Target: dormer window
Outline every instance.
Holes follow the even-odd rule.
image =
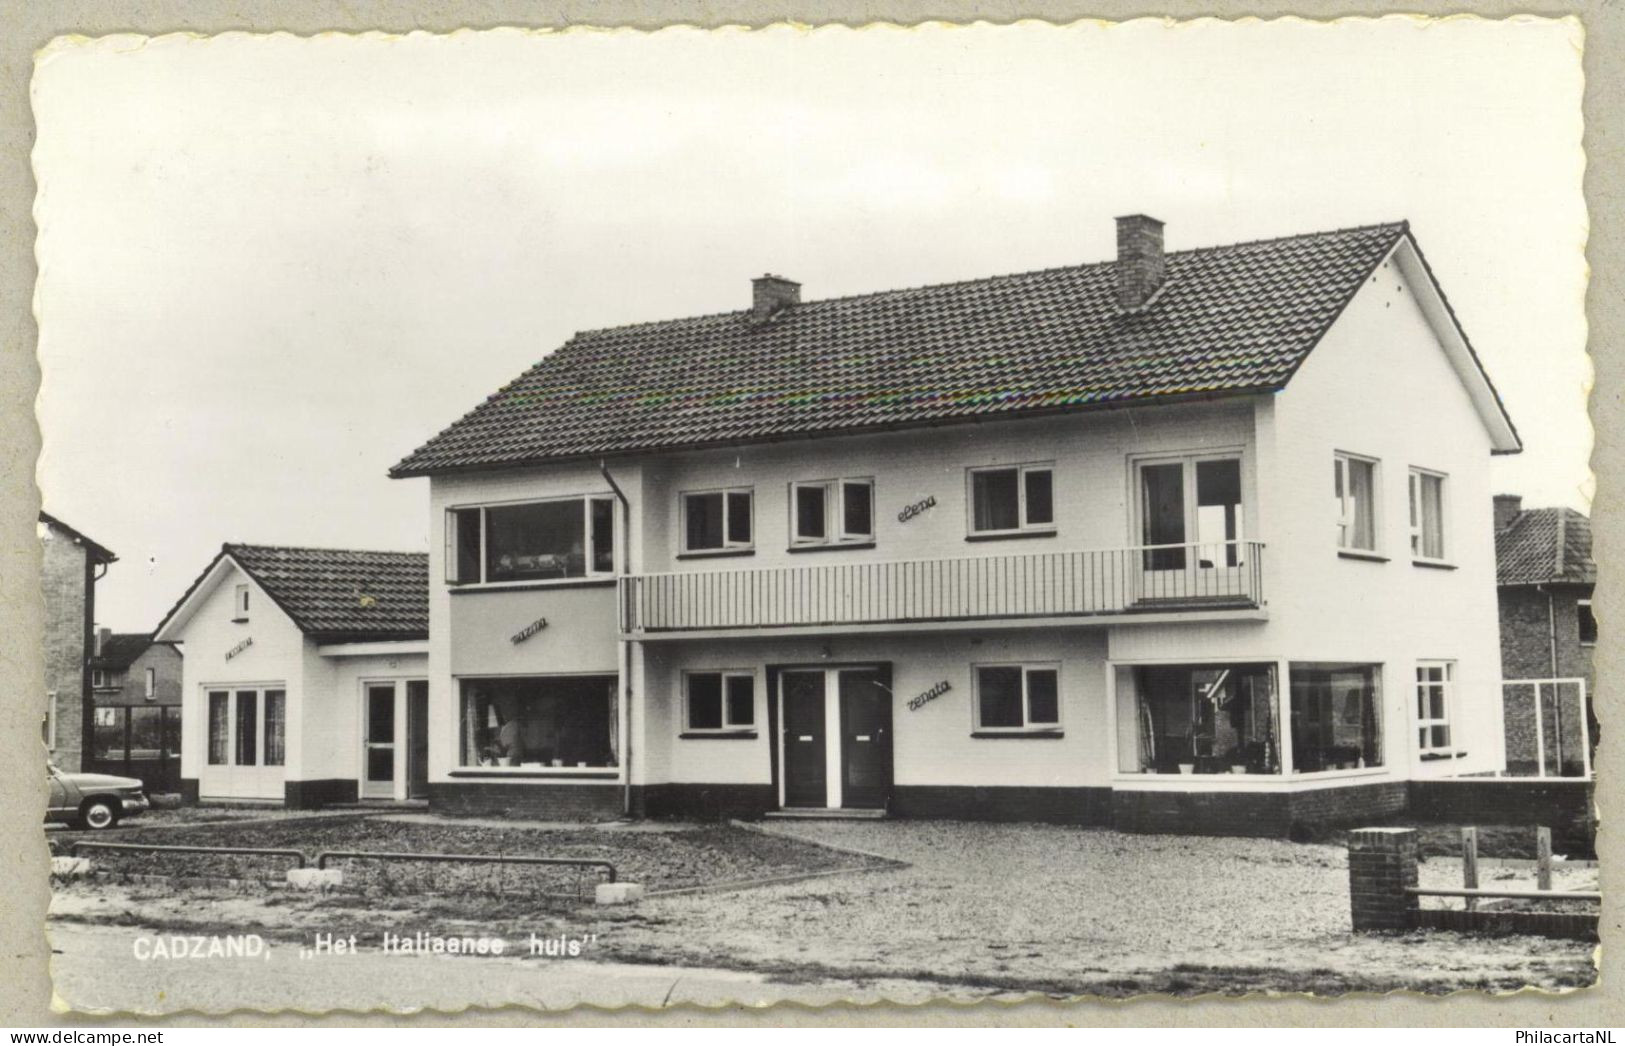
[[[245,623],[249,620],[250,588],[249,584],[238,584],[235,588],[233,621],[240,623]]]

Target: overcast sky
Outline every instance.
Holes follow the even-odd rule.
[[[1590,429],[1585,417],[1580,32],[1574,23],[1389,20],[1371,22],[885,29],[524,33],[512,31],[405,37],[114,38],[57,45],[38,66],[36,84],[43,453],[38,474],[46,508],[121,555],[98,591],[100,622],[120,630],[149,630],[225,541],[426,550],[427,480],[387,480],[392,464],[579,329],[744,308],[752,276],[771,270],[802,281],[807,299],[1109,259],[1115,215],[1141,211],[1165,220],[1170,250],[1407,218],[1524,436],[1526,453],[1497,462],[1497,484],[1534,502],[1586,506]]]

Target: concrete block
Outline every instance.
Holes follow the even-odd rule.
[[[641,884],[624,882],[597,884],[595,892],[595,903],[601,905],[633,904],[643,898],[644,888]]]
[[[88,875],[91,869],[91,863],[87,858],[68,856],[52,856],[51,861],[51,874],[72,878]]]
[[[342,869],[296,868],[287,871],[287,882],[292,887],[305,890],[326,889],[341,886],[343,881]]]

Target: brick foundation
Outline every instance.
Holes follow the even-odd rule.
[[[938,786],[901,786],[894,789],[889,811],[894,816],[910,818],[934,818],[1108,826],[1112,819],[1112,789],[1105,788]]]
[[[358,783],[353,779],[325,779],[323,780],[286,781],[284,787],[286,807],[293,809],[316,809],[330,803],[355,803],[358,799]]]
[[[1405,810],[1408,796],[1406,782],[1383,782],[1292,792],[1189,792],[1114,790],[1111,795],[1111,825],[1119,831],[1130,832],[1287,838],[1303,827],[1313,825],[1342,825],[1379,818]]]
[[[619,784],[577,784],[472,781],[435,783],[429,786],[430,811],[456,816],[505,817],[546,821],[585,822],[613,820],[623,817],[623,787]]]
[[[673,783],[633,787],[632,806],[633,816],[652,818],[684,818],[701,820],[754,819],[778,807],[776,787],[769,785]]]
[[[179,782],[181,801],[183,805],[197,805],[200,798],[200,789],[199,780],[195,778],[181,778]]]

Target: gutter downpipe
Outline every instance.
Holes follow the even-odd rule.
[[[1548,634],[1550,677],[1553,681],[1554,739],[1555,756],[1560,776],[1562,771],[1562,721],[1560,695],[1555,681],[1559,676],[1555,623],[1555,597],[1548,584],[1536,585],[1537,591],[1545,595],[1548,608]],[[1543,714],[1538,684],[1535,704],[1537,716]],[[1542,776],[1545,776],[1545,754],[1539,753]]]
[[[609,471],[606,460],[599,463],[600,472],[622,508],[622,525],[618,543],[620,547],[617,568],[617,660],[621,683],[622,702],[625,710],[626,734],[622,758],[624,763],[625,779],[623,785],[623,815],[630,820],[632,812],[633,687],[631,677],[631,640],[620,637],[629,632],[625,587],[622,582],[629,572],[631,513],[630,501]]]

